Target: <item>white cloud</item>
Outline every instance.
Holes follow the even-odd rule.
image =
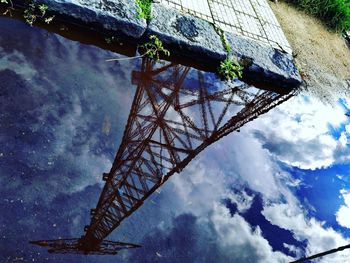
[[[29,128],[31,134],[23,134],[24,139],[18,153],[16,161],[29,168],[25,170],[14,170],[12,175],[16,173],[16,185],[21,185],[21,177],[30,177],[33,171],[41,175],[33,177],[30,184],[18,193],[28,200],[38,199],[48,202],[61,193],[70,194],[82,190],[88,186],[98,183],[102,183],[102,173],[109,171],[112,165],[111,156],[104,152],[99,145],[100,136],[103,132],[103,119],[110,118],[110,124],[114,130],[111,134],[105,136],[122,137],[115,134],[122,134],[136,88],[132,88],[130,68],[138,62],[125,62],[116,74],[116,65],[103,61],[114,53],[96,48],[91,46],[83,48],[78,42],[68,41],[57,35],[51,35],[45,43],[45,51],[41,57],[35,56],[15,50],[11,53],[6,53],[0,46],[0,71],[9,70],[18,74],[18,78],[25,82],[26,93],[16,94],[14,90],[9,96],[14,96],[19,108],[22,97],[29,101],[31,108],[22,110],[33,119]],[[45,61],[46,67],[40,67],[36,64],[38,60]],[[1,151],[3,157],[12,158],[7,152]],[[26,136],[36,141],[27,143]],[[101,122],[100,128],[90,124]],[[73,140],[81,141],[78,147],[74,144]],[[0,174],[10,174],[1,168]],[[9,139],[14,135],[8,132]],[[61,52],[69,50],[69,57],[67,52]],[[95,72],[99,74],[86,74]],[[41,177],[45,174],[45,180]],[[8,100],[9,104],[14,103]]]
[[[253,202],[254,196],[247,193],[244,189],[240,189],[240,191],[237,191],[228,193],[227,197],[231,202],[236,204],[237,206],[237,210],[241,213],[247,211],[251,206]]]
[[[11,53],[7,53],[2,49],[4,48],[0,47],[0,71],[6,70],[10,70],[15,72],[17,74],[23,76],[24,79],[30,79],[34,77],[37,73],[37,72],[27,60],[23,54],[16,50],[15,50]]]
[[[292,193],[286,188],[286,184],[294,187],[299,185],[300,181],[292,179],[290,175],[279,168],[273,161],[268,151],[262,148],[261,143],[248,132],[244,131],[240,133],[235,133],[230,136],[223,138],[219,143],[215,144],[203,152],[195,159],[179,174],[173,175],[169,182],[172,186],[168,188],[171,192],[175,192],[179,197],[184,206],[179,203],[179,213],[190,212],[198,216],[205,214],[212,209],[214,203],[224,198],[229,198],[238,205],[238,209],[242,211],[249,209],[253,198],[244,191],[244,186],[262,194],[266,199],[273,200],[279,200],[283,197],[292,198]],[[235,193],[230,190],[231,187],[238,190],[240,193]]]
[[[268,220],[273,224],[287,230],[291,231],[296,239],[307,242],[306,255],[312,255],[349,244],[350,240],[345,238],[333,229],[329,227],[325,227],[323,222],[320,222],[313,218],[308,219],[304,214],[303,210],[296,204],[290,203],[278,203],[276,204],[271,204],[264,207],[263,214],[267,220]],[[350,251],[344,251],[346,252],[334,254],[323,258],[320,262],[346,262],[346,258],[350,258]]]
[[[336,214],[336,218],[338,223],[342,226],[348,228],[350,228],[350,190],[348,190],[342,189],[340,192],[345,204],[340,207]]]
[[[341,133],[339,140],[341,146],[345,147],[349,145],[350,143],[350,124],[348,125],[346,125],[344,131],[342,132]]]
[[[332,105],[324,104],[316,99],[300,95],[286,102],[266,115],[257,120],[254,124],[249,126],[256,130],[256,136],[270,152],[280,160],[287,164],[305,169],[314,169],[328,167],[337,162],[344,161],[344,156],[348,156],[349,152],[344,147],[344,137],[339,141],[331,135],[331,127],[337,128],[348,120],[345,114],[345,110],[340,104]]]
[[[289,262],[292,258],[287,256],[282,253],[277,251],[273,251],[267,240],[262,235],[261,230],[258,226],[254,229],[246,222],[242,216],[235,214],[232,218],[227,209],[217,204],[214,208],[211,220],[219,240],[218,241],[223,251],[228,254],[232,262],[257,262],[261,263],[280,262]]]
[[[335,157],[338,161],[339,162],[345,163],[350,161],[350,124],[348,125],[346,125],[344,131],[342,132],[341,133],[337,147],[337,151],[335,153]]]
[[[263,120],[252,123],[241,129],[241,133],[235,133],[225,138],[205,151],[179,175],[175,175],[175,188],[183,200],[187,202],[193,202],[194,213],[205,221],[209,212],[223,248],[232,250],[241,260],[246,260],[248,254],[258,258],[255,262],[287,262],[286,256],[278,252],[273,252],[267,241],[261,234],[260,228],[253,229],[240,215],[236,214],[232,217],[224,206],[214,204],[220,197],[224,196],[237,204],[238,211],[244,211],[251,206],[251,197],[245,193],[242,186],[246,185],[251,189],[262,194],[264,202],[263,215],[273,224],[292,232],[297,240],[306,241],[306,254],[310,255],[350,243],[347,239],[333,229],[325,227],[324,223],[313,218],[309,219],[306,215],[306,211],[292,191],[287,187],[297,187],[303,182],[294,179],[286,172],[282,171],[274,161],[281,156],[264,148],[261,139],[254,133],[258,129],[266,133],[281,129],[281,134],[275,134],[272,140],[280,135],[284,141],[291,140],[301,148],[295,152],[298,158],[294,160],[289,155],[282,156],[283,161],[305,168],[317,168],[330,165],[336,161],[333,157],[339,144],[329,133],[329,123],[335,127],[339,126],[344,120],[341,114],[343,110],[339,107],[334,111],[341,116],[327,117],[325,122],[321,117],[325,112],[318,116],[316,122],[312,117],[321,105],[316,106],[311,102],[306,102],[313,104],[308,116],[301,118],[301,128],[297,125],[293,107],[289,105],[286,109],[264,116]],[[326,257],[320,262],[346,262],[345,257],[350,255],[347,251]],[[314,143],[315,149],[307,151],[304,147],[313,136],[315,131],[318,135]],[[303,250],[289,244],[285,244],[286,248],[298,256],[302,256]],[[230,193],[227,188],[232,185],[236,189],[241,190],[240,194]],[[204,180],[207,185],[205,192],[194,188],[201,187]],[[190,177],[196,183],[190,184],[184,182]],[[317,154],[321,154],[321,160],[317,160]],[[290,111],[287,120],[285,116],[286,112]],[[191,211],[190,208],[178,211]],[[313,152],[319,147],[320,152]],[[276,124],[272,129],[270,123]],[[301,130],[306,127],[305,133]],[[310,109],[303,108],[306,112]],[[286,120],[287,124],[281,123]],[[331,150],[326,149],[331,146]],[[263,253],[258,255],[254,253]]]
[[[302,249],[299,248],[293,245],[285,243],[283,243],[283,246],[289,250],[290,252],[295,254],[297,258],[301,258],[303,256],[303,252]]]
[[[214,203],[215,203],[228,195],[229,191],[227,188],[227,183],[228,181],[223,172],[215,161],[208,160],[206,163],[201,157],[199,160],[193,160],[191,164],[180,174],[176,174],[171,178],[170,183],[172,184],[171,191],[176,193],[176,194],[179,199],[177,214],[188,212],[198,216],[206,214],[213,208]],[[173,193],[166,193],[168,194],[173,196]]]
[[[250,188],[272,198],[278,197],[279,190],[279,186],[275,178],[280,170],[278,168],[272,161],[267,150],[262,148],[261,143],[249,133],[243,130],[239,133],[234,133],[227,137],[223,138],[221,142],[213,146],[213,152],[206,158],[212,158],[217,162],[217,166],[224,171],[227,177],[232,179],[234,184],[238,182],[246,182]]]

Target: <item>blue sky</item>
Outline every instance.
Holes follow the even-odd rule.
[[[61,237],[80,237],[83,228],[89,221],[89,209],[95,207],[102,185],[101,174],[109,170],[121,139],[135,90],[131,80],[131,71],[140,69],[139,61],[128,61],[110,64],[103,60],[117,56],[111,52],[78,43],[7,18],[0,18],[0,208],[3,212],[0,216],[0,262],[11,262],[19,257],[25,262],[118,262],[287,262],[293,258],[326,250],[350,243],[350,223],[347,219],[350,213],[349,159],[350,120],[345,114],[349,109],[349,99],[344,98],[331,104],[325,104],[306,94],[301,94],[247,125],[238,133],[234,133],[209,147],[190,163],[181,174],[176,174],[136,212],[130,217],[111,235],[110,239],[143,244],[143,248],[113,257],[90,257],[66,255],[49,255],[45,250],[29,245],[28,241],[34,239],[53,239]],[[325,258],[322,262],[345,262],[350,256],[349,251]],[[196,70],[192,70],[188,84],[195,85]],[[212,74],[207,74],[206,80],[216,80]]]

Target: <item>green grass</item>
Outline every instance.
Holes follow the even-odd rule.
[[[218,73],[221,78],[226,80],[230,80],[238,78],[242,78],[244,67],[237,61],[232,59],[228,59],[229,58],[226,59],[220,63],[220,65],[218,69]]]
[[[287,0],[285,1],[290,2],[296,5],[300,8],[313,15],[318,17],[327,25],[331,28],[339,31],[350,30],[350,0]]]
[[[151,10],[152,0],[136,0],[136,2],[138,6],[138,17],[140,18],[147,19],[145,20],[150,21],[151,17]]]
[[[228,55],[231,52],[232,48],[226,38],[224,31],[220,28],[215,28],[217,33],[219,34],[222,44],[224,48]]]
[[[166,56],[170,56],[170,51],[165,48],[164,47],[162,42],[157,36],[153,35],[152,34],[149,38],[149,41],[140,47],[146,50],[144,54],[144,56],[146,56],[153,59],[159,60],[160,56],[162,55]]]

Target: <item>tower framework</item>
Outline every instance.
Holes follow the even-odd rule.
[[[190,68],[170,63],[163,64],[144,58],[142,62],[141,71],[133,71],[132,81],[137,86],[132,105],[121,143],[109,173],[104,173],[102,178],[105,183],[96,208],[91,210],[91,223],[85,227],[85,234],[78,239],[45,240],[31,242],[48,248],[51,253],[115,254],[120,250],[126,248],[135,248],[139,245],[108,241],[104,240],[125,219],[141,206],[145,200],[174,174],[182,171],[188,163],[207,147],[232,132],[238,130],[247,123],[292,97],[295,92],[281,94],[265,90],[260,90],[239,81],[228,83],[224,85],[207,83],[203,74],[198,70],[197,81],[193,81],[195,75],[190,73]]]

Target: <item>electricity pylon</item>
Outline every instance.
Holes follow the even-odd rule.
[[[136,91],[122,140],[111,169],[108,173],[104,173],[102,178],[105,183],[96,208],[91,210],[91,223],[85,227],[85,233],[81,238],[44,241],[35,241],[31,243],[50,248],[48,252],[61,253],[107,254],[116,254],[120,249],[138,247],[138,245],[108,241],[104,240],[123,220],[129,216],[143,204],[145,200],[174,174],[182,171],[188,163],[207,147],[232,132],[238,130],[244,125],[293,96],[294,92],[286,94],[280,94],[270,91],[256,89],[240,81],[232,82],[222,85],[218,83],[207,84],[202,73],[198,71],[198,76],[189,75],[190,68],[170,63],[166,64],[161,64],[145,58],[142,62],[141,72],[133,72],[133,83],[137,85]],[[197,82],[192,81],[194,77],[199,78]]]

